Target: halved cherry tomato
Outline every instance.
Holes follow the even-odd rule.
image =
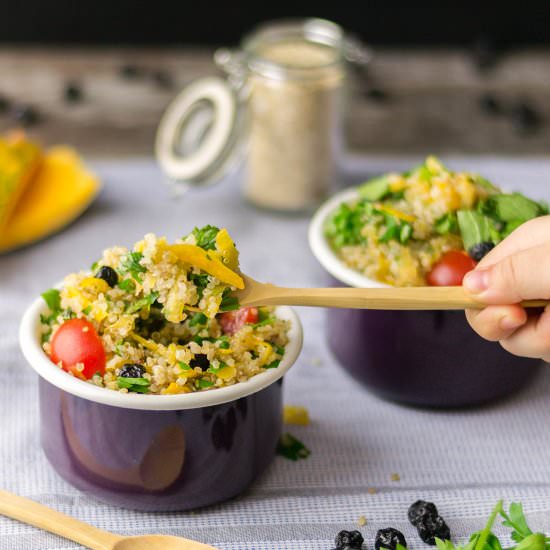
[[[64,322],[54,334],[51,340],[51,360],[57,364],[61,363],[64,370],[84,379],[91,379],[96,372],[103,375],[105,371],[106,357],[103,345],[93,325],[85,319],[72,319]],[[80,371],[76,368],[79,363],[85,367]]]
[[[464,252],[456,250],[451,250],[443,255],[428,274],[427,279],[428,284],[432,286],[460,286],[465,275],[475,267],[477,263]]]
[[[231,335],[235,334],[243,325],[248,323],[251,324],[257,323],[259,318],[258,308],[254,307],[245,307],[238,310],[222,313],[219,317],[219,322],[224,333]]]

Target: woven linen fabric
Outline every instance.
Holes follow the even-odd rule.
[[[312,451],[310,458],[294,463],[278,456],[265,474],[240,498],[209,508],[186,513],[146,514],[108,506],[66,484],[49,466],[39,446],[36,374],[26,365],[17,344],[18,321],[29,301],[69,272],[90,265],[105,247],[115,244],[129,245],[149,231],[175,238],[190,231],[194,225],[210,223],[228,227],[240,248],[243,271],[261,280],[300,286],[324,285],[327,276],[307,249],[307,217],[291,217],[259,212],[242,202],[238,176],[210,189],[191,192],[176,201],[162,185],[163,178],[152,160],[140,159],[131,161],[94,163],[106,187],[91,209],[67,230],[37,245],[0,257],[0,488],[26,496],[101,528],[124,534],[161,533],[179,535],[209,543],[222,550],[329,550],[338,530],[357,528],[358,517],[365,516],[368,524],[361,528],[370,549],[378,528],[393,526],[403,531],[411,549],[426,548],[405,519],[408,505],[419,497],[435,501],[458,543],[483,525],[496,500],[522,501],[533,528],[550,532],[550,368],[545,368],[529,387],[508,400],[482,408],[459,411],[438,411],[407,408],[378,399],[348,377],[331,356],[324,338],[324,309],[299,309],[305,332],[304,349],[297,363],[285,379],[285,402],[308,407],[312,421],[307,427],[289,427]],[[550,160],[447,159],[451,167],[473,169],[509,188],[524,190],[535,197],[550,198]],[[49,550],[81,548],[76,544],[0,516],[0,550]],[[345,183],[360,183],[366,176],[390,169],[402,169],[421,159],[387,158],[350,158]]]

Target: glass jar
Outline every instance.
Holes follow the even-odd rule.
[[[208,183],[223,174],[224,168],[233,165],[238,150],[246,151],[244,190],[245,197],[256,206],[278,211],[295,212],[311,210],[328,194],[337,180],[343,144],[344,99],[348,74],[348,61],[365,65],[370,57],[368,51],[345,34],[338,25],[318,18],[299,21],[282,21],[265,24],[246,37],[238,50],[217,50],[214,61],[226,72],[227,80],[219,80],[220,105],[210,105],[210,117],[204,114],[208,109],[202,97],[184,112],[177,109],[178,98],[169,108],[159,128],[157,139],[157,156],[165,171],[175,181],[190,183]],[[174,157],[178,152],[173,143],[194,141],[188,137],[191,132],[199,142],[187,152],[192,156],[204,149],[211,163],[202,167],[205,173],[181,177],[182,172],[172,172],[166,158],[166,150],[170,148]],[[172,133],[180,135],[162,140],[167,119]],[[212,149],[213,133],[218,133],[218,151]],[[203,117],[203,130],[199,132],[196,118]],[[186,163],[185,151],[179,158]],[[177,117],[170,115],[174,110],[178,111]],[[195,90],[200,81],[191,85]],[[206,79],[212,87],[213,79]],[[180,96],[187,97],[185,89]],[[219,137],[225,131],[226,138]]]

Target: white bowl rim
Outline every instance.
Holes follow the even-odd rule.
[[[122,408],[144,410],[180,410],[201,408],[230,402],[255,393],[269,386],[281,378],[297,360],[302,347],[303,335],[300,320],[292,308],[285,306],[276,308],[275,312],[279,318],[289,320],[291,324],[288,335],[289,341],[285,349],[285,353],[278,367],[264,371],[243,382],[232,385],[194,393],[171,395],[148,395],[133,393],[123,393],[100,387],[72,376],[55,365],[40,346],[40,315],[48,310],[43,298],[38,298],[26,310],[21,321],[19,332],[19,341],[22,352],[29,364],[43,379],[62,390],[72,395],[98,403]]]
[[[346,203],[360,198],[357,187],[352,187],[344,190],[335,194],[321,205],[314,215],[310,223],[308,233],[308,238],[310,247],[315,257],[326,270],[330,274],[339,281],[349,286],[360,288],[391,288],[389,285],[368,277],[353,269],[345,265],[331,247],[324,234],[324,228],[328,218],[342,203]]]

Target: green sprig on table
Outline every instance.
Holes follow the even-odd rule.
[[[528,525],[520,503],[511,503],[508,513],[504,510],[503,502],[499,501],[493,510],[483,530],[473,533],[470,538],[469,542],[462,546],[453,544],[450,540],[443,540],[436,538],[436,544],[439,550],[550,550],[550,538],[543,533],[537,533],[532,531]],[[493,526],[498,516],[501,516],[504,520],[502,524],[512,529],[511,537],[516,544],[509,547],[503,546],[501,542],[498,538],[492,531]]]

